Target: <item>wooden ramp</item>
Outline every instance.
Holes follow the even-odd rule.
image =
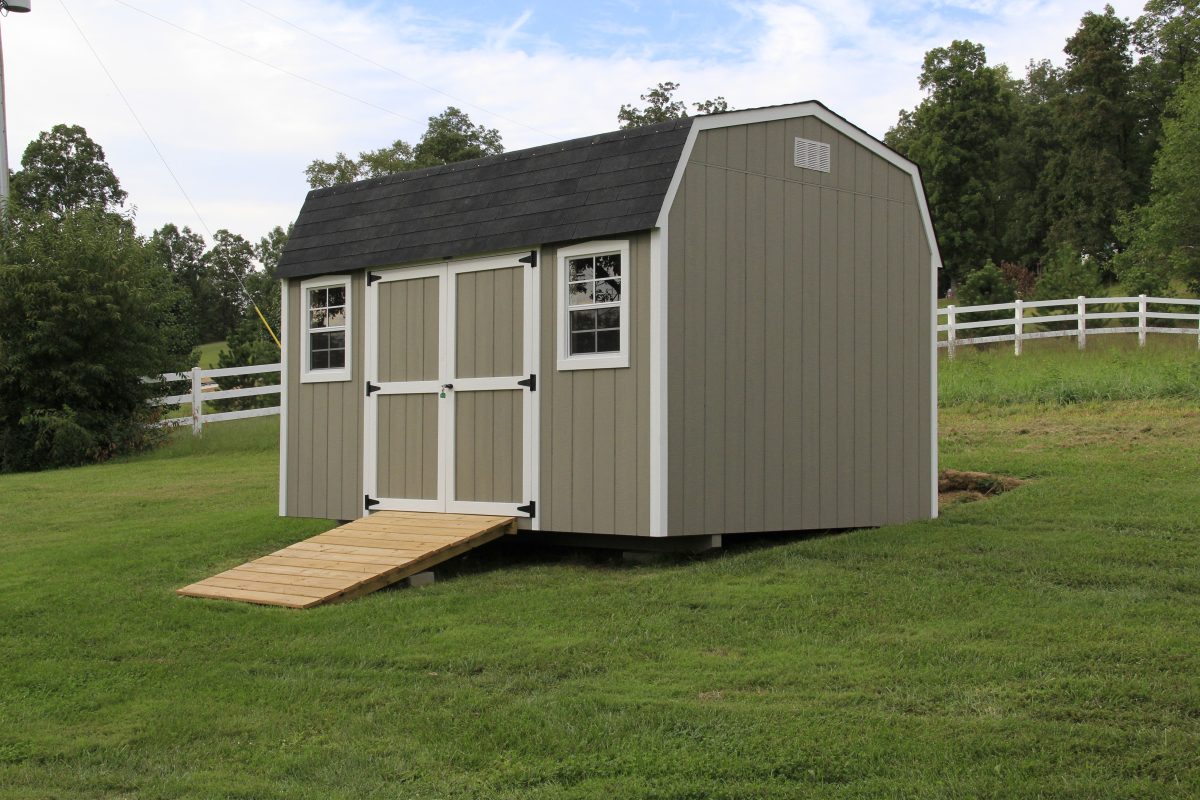
[[[517,529],[514,517],[383,511],[349,523],[176,591],[181,595],[301,608],[351,599],[378,590]]]

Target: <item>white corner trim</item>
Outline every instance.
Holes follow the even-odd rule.
[[[931,364],[930,368],[931,460],[931,518],[936,519],[939,515],[939,500],[938,477],[939,470],[938,455],[939,434],[938,427],[938,353],[937,340],[938,336],[937,313],[938,285],[938,265],[935,257],[931,266],[931,281],[929,314],[931,319],[930,348]],[[932,248],[936,251],[936,245]]]
[[[924,227],[931,251],[931,261],[936,272],[942,266],[934,229],[919,169],[916,164],[892,150],[884,144],[817,102],[811,101],[767,108],[730,112],[693,118],[681,156],[677,164],[655,226],[665,230],[667,220],[700,131],[810,116],[815,117],[911,176]]]
[[[284,279],[280,281],[281,301],[280,305],[281,341],[281,372],[280,379],[282,387],[280,398],[279,459],[279,490],[278,494],[279,516],[287,516],[288,456],[288,446],[289,368],[289,329],[290,325],[289,314],[288,280]]]
[[[353,317],[352,282],[349,274],[321,276],[307,279],[301,283],[301,301],[299,327],[302,338],[300,358],[300,383],[343,382],[351,380],[353,363]],[[345,360],[343,368],[313,370],[309,369],[310,338],[307,319],[307,294],[310,289],[344,286],[345,308]]]
[[[596,240],[562,248],[557,251],[555,264],[556,310],[556,363],[558,371],[623,368],[629,367],[631,350],[629,305],[635,279],[630,261],[630,245],[628,240]],[[615,353],[580,355],[570,355],[569,342],[566,267],[568,258],[614,252],[620,254],[622,263],[620,310],[620,328],[621,350]]]
[[[649,433],[650,471],[648,476],[650,496],[650,536],[663,538],[669,534],[668,473],[668,354],[669,342],[668,313],[668,233],[665,225],[651,231],[649,277],[651,290],[649,294],[650,310],[650,406]]]

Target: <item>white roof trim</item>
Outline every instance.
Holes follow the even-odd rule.
[[[932,267],[941,269],[942,263],[922,181],[918,167],[912,162],[817,102],[809,102],[694,117],[681,155],[665,197],[656,225],[660,229],[665,227],[699,132],[705,130],[810,116],[815,117],[911,176],[927,239],[930,244]]]

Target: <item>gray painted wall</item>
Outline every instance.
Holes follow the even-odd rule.
[[[668,398],[669,532],[674,535],[832,528],[875,525],[929,516],[931,503],[931,257],[910,176],[813,117],[703,131],[699,134],[668,221],[669,307]],[[795,168],[792,161],[795,136],[831,143],[832,169],[828,174]]]
[[[300,383],[302,339],[300,280],[287,280],[288,318],[285,324],[288,331],[288,369],[286,434],[287,450],[286,512],[288,516],[354,519],[361,515],[363,495],[362,456],[362,398],[364,382],[362,313],[364,308],[364,277],[360,273],[353,275],[351,287],[352,380],[342,382]]]
[[[543,247],[539,267],[541,298],[540,368],[537,375],[541,422],[539,522],[544,531],[650,535],[649,479],[649,289],[649,232],[630,236],[630,334],[633,345],[629,368],[557,371],[557,256],[555,247]]]

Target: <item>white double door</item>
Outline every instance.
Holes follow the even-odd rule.
[[[366,510],[396,510],[533,516],[534,426],[536,287],[533,260],[526,254],[448,262],[444,264],[376,271],[367,278],[365,339],[366,397],[364,485]]]

